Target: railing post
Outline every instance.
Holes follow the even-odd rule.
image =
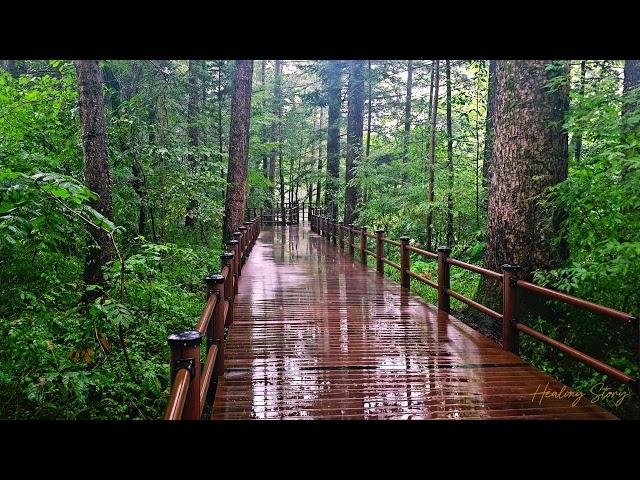
[[[410,289],[410,280],[411,278],[409,274],[410,268],[410,252],[407,247],[409,246],[410,237],[406,236],[403,236],[399,238],[401,243],[400,254],[400,262],[401,268],[400,272],[401,278],[401,286],[404,288]]]
[[[330,230],[331,240],[334,246],[335,244],[336,246],[337,238],[337,224],[338,224],[336,220],[331,220],[331,225]]]
[[[375,231],[376,237],[376,268],[377,272],[384,274],[384,264],[382,260],[384,257],[384,245],[383,240],[385,231],[383,229],[379,229]]]
[[[201,371],[200,354],[200,347],[202,334],[196,330],[190,330],[175,334],[168,335],[168,342],[171,353],[170,366],[172,383],[178,370],[185,367],[190,373],[191,378],[185,401],[182,417],[183,420],[197,420],[201,418],[200,387],[200,375]]]
[[[349,229],[349,244],[348,248],[349,252],[349,255],[353,257],[354,255],[354,233],[353,231],[354,227],[353,223],[348,225]]]
[[[233,232],[233,238],[239,242],[238,243],[235,248],[235,259],[236,267],[235,271],[238,277],[241,275],[242,264],[241,259],[242,261],[242,239],[243,235],[241,231]]]
[[[208,288],[212,287],[211,294],[216,294],[217,300],[215,309],[207,331],[207,354],[212,345],[216,345],[218,349],[216,360],[214,364],[213,377],[216,378],[224,373],[224,325],[225,321],[224,314],[225,292],[225,276],[218,274],[216,275],[211,275],[206,278]],[[211,387],[213,382],[210,382],[210,391],[209,393],[213,391]]]
[[[505,264],[502,267],[503,273],[503,349],[517,354],[518,350],[517,333],[515,326],[515,321],[517,313],[517,288],[515,284],[518,278],[518,273],[521,267],[518,265]]]
[[[441,246],[437,248],[438,254],[438,308],[448,313],[450,312],[450,297],[447,293],[446,290],[450,289],[450,265],[447,261],[447,259],[451,250],[449,246]]]
[[[344,230],[343,232],[344,226],[344,222],[340,221],[338,224],[339,248],[340,246],[341,253],[344,249]]]
[[[225,321],[225,327],[233,323],[233,306],[235,293],[234,288],[234,279],[235,275],[234,266],[234,252],[225,252],[220,255],[221,261],[221,267],[223,270],[225,266],[229,266],[230,269],[224,284],[224,299],[229,302],[228,311]]]
[[[366,230],[366,226],[361,226],[360,239],[360,250],[361,256],[360,260],[361,264],[366,266],[367,264],[367,255],[365,251],[366,249],[367,243]]]
[[[248,237],[247,232],[247,228],[244,224],[238,228],[242,235],[241,236],[240,241],[241,259],[241,263],[243,267],[246,262],[246,249]]]
[[[228,244],[232,250],[234,254],[233,263],[234,285],[234,294],[236,294],[238,290],[238,278],[240,275],[240,271],[241,267],[240,262],[239,246],[239,242],[238,238],[241,236],[241,232],[234,232],[235,239],[228,242]],[[236,233],[238,234],[236,237]]]
[[[248,256],[249,256],[253,243],[253,232],[252,225],[253,227],[253,222],[249,221],[250,222],[244,222],[243,225],[246,229],[246,236],[247,236],[245,248],[246,252],[245,257],[245,264]]]

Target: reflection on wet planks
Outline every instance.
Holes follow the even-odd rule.
[[[575,398],[533,398],[538,387],[560,392],[563,385],[532,367],[461,322],[401,289],[399,285],[362,266],[304,226],[268,227],[263,230],[243,270],[236,305],[235,321],[227,338],[225,376],[218,385],[212,419],[450,419],[454,418],[611,419],[617,418],[584,398],[574,404]]]

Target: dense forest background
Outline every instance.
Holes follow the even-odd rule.
[[[0,73],[0,418],[159,419],[169,393],[167,333],[193,327],[202,309],[204,297],[203,276],[218,269],[223,242],[240,210],[228,180],[246,174],[247,207],[270,208],[284,202],[325,205],[329,215],[349,223],[384,229],[388,238],[410,235],[412,243],[431,250],[447,244],[456,258],[497,270],[508,260],[523,264],[523,278],[627,312],[639,311],[640,188],[640,61],[615,60],[539,61],[438,60],[290,61],[168,60],[67,61],[3,60]],[[619,324],[557,303],[536,303],[525,309],[529,325],[638,378],[638,325]],[[619,391],[629,389],[546,346],[523,338],[519,351],[526,360],[588,396],[599,382]],[[490,305],[498,301],[494,287],[470,272],[452,268],[452,289]],[[499,342],[493,321],[474,314],[453,299],[454,314]],[[238,114],[243,111],[249,123],[247,172],[237,165],[234,146],[245,137]],[[622,418],[640,418],[637,394],[622,404],[599,402]],[[435,276],[433,262],[412,261],[412,270]],[[432,303],[436,294],[422,285],[411,287]],[[104,163],[87,163],[87,152]]]

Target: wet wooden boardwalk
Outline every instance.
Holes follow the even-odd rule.
[[[211,419],[504,419],[616,419],[613,415],[583,398],[574,406],[575,398],[542,398],[542,391],[561,392],[563,385],[527,364],[466,325],[400,288],[398,284],[355,262],[306,226],[266,227],[262,232],[242,272],[235,309],[235,319],[227,338],[225,375],[218,386]]]

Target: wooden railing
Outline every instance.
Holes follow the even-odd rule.
[[[255,217],[250,221],[244,222],[239,230],[233,233],[234,239],[227,242],[230,251],[221,254],[221,273],[205,276],[207,298],[206,305],[194,330],[189,330],[169,335],[168,340],[171,352],[170,363],[172,384],[170,397],[165,411],[164,420],[192,420],[201,419],[205,404],[213,400],[217,378],[224,373],[224,329],[233,323],[234,300],[238,290],[238,281],[243,267],[261,230],[261,218]],[[206,361],[201,363],[201,342],[206,337]]]
[[[282,208],[279,204],[269,208],[262,208],[252,207],[247,210],[252,213],[253,218],[260,217],[263,224],[282,224],[284,219],[285,225],[300,224],[300,209],[298,204],[292,203],[294,204],[285,203],[284,208],[284,215]],[[304,214],[304,206],[303,208],[303,216]]]
[[[440,246],[435,253],[409,245],[409,237],[403,236],[397,241],[385,238],[383,230],[376,230],[374,234],[368,233],[365,226],[357,228],[352,224],[345,226],[343,222],[337,222],[323,215],[323,208],[312,209],[310,220],[311,229],[339,246],[340,250],[344,250],[345,236],[349,254],[353,257],[357,247],[360,253],[360,263],[367,266],[367,256],[376,257],[376,271],[384,275],[384,264],[399,270],[401,287],[409,289],[412,278],[438,290],[438,309],[450,313],[450,298],[454,298],[488,316],[501,322],[503,349],[518,354],[518,333],[522,332],[537,340],[554,347],[583,363],[630,386],[636,392],[640,391],[639,381],[621,371],[540,332],[518,321],[517,308],[518,289],[526,290],[535,294],[563,302],[611,318],[635,325],[636,329],[640,328],[637,316],[626,313],[519,279],[518,274],[521,266],[508,264],[504,264],[500,273],[449,257],[450,247]],[[501,281],[502,285],[503,312],[495,311],[451,289],[450,282],[450,265],[456,266]],[[437,282],[410,270],[411,253],[437,260]],[[385,253],[385,244],[400,248],[400,265],[388,259]],[[367,242],[369,238],[375,239],[375,251],[368,250]],[[359,236],[359,246],[355,242],[355,236]]]

